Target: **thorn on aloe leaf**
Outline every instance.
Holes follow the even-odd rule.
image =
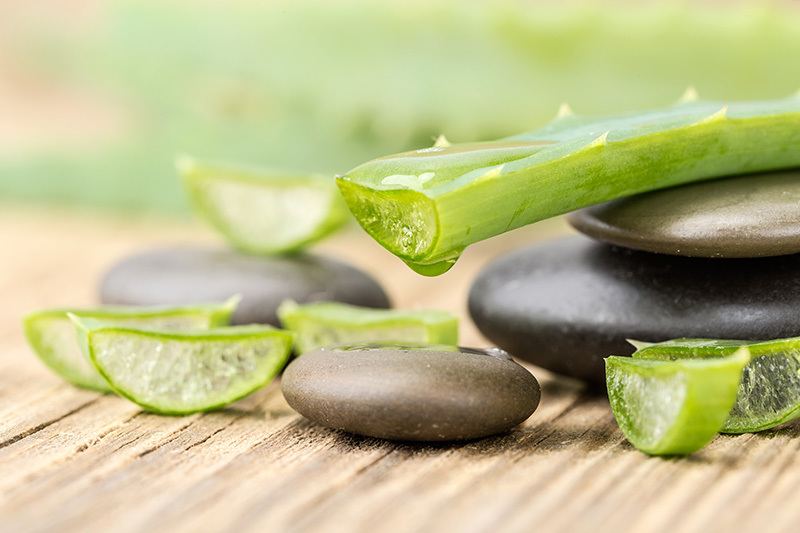
[[[491,179],[500,176],[505,165],[506,164],[501,164],[490,169],[480,177],[485,178]]]
[[[556,119],[568,116],[574,115],[574,112],[566,102],[563,102],[559,107],[556,117]]]
[[[694,86],[688,86],[685,90],[677,102],[682,103],[694,102],[699,100],[699,94]]]
[[[451,146],[451,144],[445,136],[444,134],[440,134],[436,139],[433,146],[436,147],[440,147],[445,148]]]
[[[654,343],[636,340],[634,339],[625,339],[628,343],[632,345],[637,351],[648,347],[656,343]]]
[[[725,120],[727,117],[727,113],[728,105],[724,105],[720,110],[705,118],[698,122],[698,124],[707,124],[711,123]]]
[[[601,134],[588,145],[587,148],[598,147],[606,146],[608,143],[607,138],[610,132],[610,130]]]

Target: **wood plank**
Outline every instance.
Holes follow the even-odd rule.
[[[21,313],[38,307],[93,304],[98,276],[117,259],[132,251],[173,241],[218,245],[211,232],[188,222],[149,218],[127,219],[16,208],[0,212],[0,248],[10,253],[0,265],[0,284],[5,294],[0,316],[0,531],[277,531],[308,532],[438,531],[492,532],[563,531],[732,531],[742,530],[795,531],[800,512],[800,421],[758,435],[719,436],[706,448],[686,458],[651,458],[633,449],[620,434],[604,396],[531,366],[544,387],[541,407],[526,423],[506,434],[464,443],[417,445],[364,438],[322,428],[295,414],[282,399],[278,382],[219,412],[181,417],[149,415],[123,399],[76,389],[53,377],[26,347],[19,328]],[[483,265],[507,249],[567,232],[559,220],[508,234],[470,248],[453,270],[440,278],[421,278],[355,229],[322,244],[316,252],[344,259],[375,274],[399,308],[447,308],[462,316],[462,344],[489,345],[466,317],[466,298],[470,283]]]

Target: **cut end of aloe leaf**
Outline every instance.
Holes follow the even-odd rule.
[[[77,319],[83,325],[79,330],[85,337],[92,363],[116,392],[148,410],[159,413],[180,415],[219,408],[235,401],[268,384],[287,362],[292,344],[292,334],[269,326],[246,326],[180,331],[111,325],[97,321]]]
[[[182,155],[176,162],[176,166],[183,179],[188,196],[195,211],[221,233],[236,248],[253,254],[278,254],[294,252],[321,239],[342,226],[350,219],[350,215],[332,177],[310,174],[288,174],[209,164]]]
[[[83,325],[86,321],[99,320],[107,323],[149,326],[166,329],[201,329],[228,325],[238,303],[241,298],[237,295],[220,304],[211,304],[173,307],[111,307],[95,309],[50,309],[29,313],[23,320],[23,326],[27,340],[38,357],[52,370],[62,378],[76,386],[102,392],[112,392],[111,387],[92,364],[85,349],[80,346],[81,335],[76,337],[74,322]]]
[[[446,311],[430,310],[409,311],[367,308],[335,302],[317,302],[299,305],[292,301],[286,301],[278,308],[278,315],[283,326],[295,334],[295,351],[300,354],[322,347],[342,344],[379,342],[380,343],[418,343],[456,346],[458,342],[458,317]]]
[[[741,433],[761,431],[800,417],[800,342],[779,352],[764,354],[754,357],[744,370],[736,401],[722,430],[726,433]]]
[[[707,444],[721,429],[734,403],[743,368],[750,360],[749,350],[742,348],[733,355],[716,359],[665,361],[612,356],[606,359],[606,373],[608,393],[613,413],[625,437],[638,449],[650,455],[683,455],[693,453]]]
[[[410,190],[378,191],[355,184],[345,177],[338,177],[336,181],[342,196],[352,212],[358,214],[357,220],[366,232],[389,251],[410,264],[415,264],[417,259],[425,257],[437,237],[438,232],[437,215],[433,203],[421,192]]]
[[[43,363],[55,373],[68,382],[78,387],[101,392],[111,392],[111,388],[103,378],[86,358],[79,347],[74,327],[68,317],[66,311],[55,310],[53,311],[41,311],[27,315],[23,320],[23,327],[28,343]]]
[[[685,360],[693,358],[717,358],[727,356],[744,347],[749,348],[752,358],[743,371],[736,401],[721,431],[725,433],[743,433],[761,431],[800,417],[800,337],[759,342],[753,341],[702,339],[678,339],[651,345],[634,353],[633,357],[642,359]]]

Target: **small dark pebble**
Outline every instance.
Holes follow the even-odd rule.
[[[359,344],[316,350],[303,355],[288,365],[282,377],[282,391],[289,405],[305,417],[324,426],[366,436],[405,441],[444,441],[479,438],[507,431],[527,419],[539,405],[540,389],[536,379],[500,349],[478,350],[437,346],[416,346]]]
[[[369,307],[389,308],[389,300],[382,288],[368,275],[347,264],[331,259],[305,254],[282,257],[267,257],[251,256],[227,250],[184,248],[168,248],[141,252],[120,261],[106,273],[100,287],[100,299],[103,304],[134,305],[177,305],[221,301],[239,293],[243,297],[232,319],[232,324],[264,323],[279,326],[276,309],[284,299],[292,299],[299,303],[328,300]]]

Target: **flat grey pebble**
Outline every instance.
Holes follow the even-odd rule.
[[[656,342],[683,337],[758,340],[800,336],[800,254],[767,258],[739,259],[703,259],[655,254],[611,246],[582,237],[573,237],[525,247],[500,258],[487,266],[474,282],[469,295],[469,311],[474,322],[486,337],[515,356],[558,373],[595,382],[604,382],[603,358],[609,355],[630,355],[634,349],[625,339]]]
[[[305,254],[282,257],[266,257],[252,256],[226,250],[172,247],[141,252],[121,260],[106,273],[100,285],[100,299],[103,304],[136,305],[175,305],[222,301],[236,294],[242,294],[242,300],[232,319],[233,324],[264,323],[280,326],[275,310],[284,299],[292,299],[299,303],[326,300],[337,301],[368,307],[389,308],[388,297],[378,283],[362,271],[336,260]]]
[[[699,257],[741,258],[774,256],[800,253],[800,171],[788,171],[726,178],[667,189],[616,200],[583,209],[570,214],[567,219],[579,231],[591,237],[617,245],[658,253]]]
[[[302,355],[289,364],[282,377],[282,391],[289,405],[304,416],[324,426],[366,436],[405,441],[443,441],[478,438],[506,431],[526,420],[539,405],[540,389],[536,379],[500,349],[478,350],[462,348],[457,351],[448,351],[443,347],[358,344],[316,350]]]

